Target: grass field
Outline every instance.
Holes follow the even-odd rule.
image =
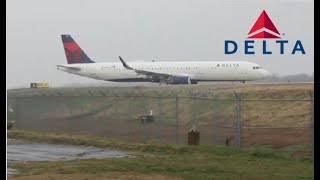
[[[313,162],[310,157],[306,157],[304,151],[305,147],[299,146],[275,149],[265,146],[254,147],[243,149],[213,145],[190,146],[184,145],[175,145],[161,144],[153,142],[137,143],[130,142],[91,136],[63,134],[34,131],[8,130],[8,137],[31,141],[55,143],[62,143],[80,145],[89,145],[128,151],[140,155],[135,158],[74,160],[70,161],[48,162],[38,162],[16,163],[9,166],[18,169],[21,174],[8,178],[13,180],[32,179],[32,180],[53,179],[83,180],[88,179],[151,179],[155,180],[166,179],[196,179],[261,180],[268,180],[272,179],[283,180],[291,180],[314,179],[313,174]]]

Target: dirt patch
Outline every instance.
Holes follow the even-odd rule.
[[[174,180],[179,180],[180,178],[173,177],[168,175],[156,174],[148,174],[128,173],[102,173],[97,174],[51,174],[33,175],[8,178],[11,180],[62,180],[60,179],[67,180],[107,180],[105,179],[112,180],[161,180],[165,180],[169,179]]]
[[[242,129],[243,134],[242,139],[244,142],[244,146],[247,147],[257,144],[265,144],[272,145],[275,147],[283,147],[291,145],[304,144],[311,144],[311,129],[309,128],[255,128],[257,129],[251,128],[247,128],[249,129]]]
[[[294,154],[293,152],[291,156],[294,157],[311,157],[312,155],[312,150],[298,150],[294,152]]]

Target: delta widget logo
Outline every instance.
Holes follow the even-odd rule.
[[[273,38],[280,38],[280,34],[279,32],[269,17],[265,11],[263,11],[251,29],[248,34],[249,35],[248,39],[260,38],[264,38],[268,39]]]
[[[244,40],[244,54],[255,54],[254,47],[255,49],[255,39],[260,39],[256,40],[262,47],[262,54],[273,54],[277,53],[282,54],[306,54],[302,43],[300,40],[296,40],[293,46],[289,43],[289,40],[283,40],[280,33],[268,15],[264,9],[250,30],[248,34],[247,39],[251,40]],[[225,40],[225,54],[229,55],[237,53],[238,49],[238,42],[231,40]],[[279,46],[279,52],[274,52],[268,50],[268,46],[271,42],[275,46]],[[273,42],[269,40],[275,39]],[[262,39],[262,46],[260,40]],[[288,50],[290,48],[290,44],[292,48]]]

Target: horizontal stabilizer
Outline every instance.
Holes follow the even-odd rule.
[[[67,69],[75,71],[79,71],[82,69],[78,67],[70,67],[61,65],[57,65],[58,70],[60,68],[62,68]]]

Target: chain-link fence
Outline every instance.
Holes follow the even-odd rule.
[[[263,96],[258,97],[249,93],[232,93],[203,95],[194,93],[190,96],[184,96],[173,94],[147,94],[143,95],[133,94],[108,94],[102,92],[98,94],[89,93],[85,95],[79,95],[47,94],[16,96],[12,97],[8,101],[8,119],[14,119],[16,129],[27,129],[95,135],[139,141],[154,141],[168,143],[186,144],[188,131],[195,126],[200,133],[200,144],[224,144],[232,146],[247,147],[254,145],[272,145],[276,147],[282,147],[292,145],[307,145],[313,148],[313,96],[290,98],[283,96],[270,99]],[[144,121],[141,116],[151,115],[154,121]]]

